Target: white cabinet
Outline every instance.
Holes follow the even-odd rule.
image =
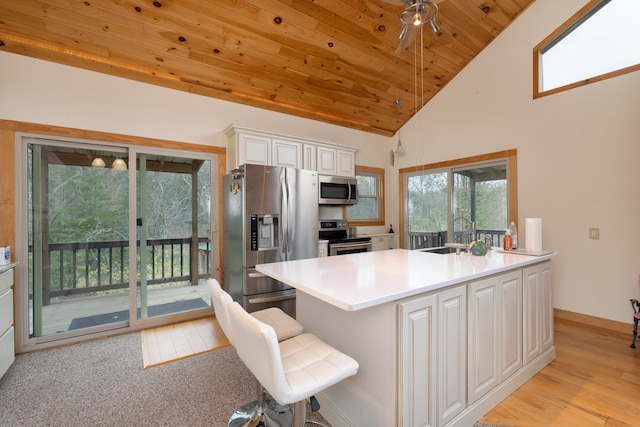
[[[7,371],[15,359],[15,348],[13,320],[13,292],[11,288],[13,281],[13,269],[10,269],[0,274],[0,378]]]
[[[395,234],[382,234],[378,235],[371,235],[372,243],[372,251],[378,251],[383,250],[394,249],[398,248],[397,244],[398,244],[396,239]]]
[[[528,363],[553,345],[553,308],[552,295],[551,262],[545,262],[540,264],[525,268],[523,272],[523,329],[524,333],[523,342],[523,363]]]
[[[399,334],[400,340],[399,353],[399,420],[398,425],[416,427],[444,425],[464,409],[465,405],[466,377],[466,286],[462,285],[443,291],[413,298],[399,303]]]
[[[466,333],[467,317],[466,286],[462,285],[438,293],[438,318],[437,381],[438,411],[438,425],[443,426],[463,410],[466,405]]]
[[[250,134],[237,134],[238,142],[236,147],[237,158],[236,165],[241,165],[246,163],[264,165],[271,165],[271,139],[268,138]]]
[[[470,283],[468,293],[468,402],[472,403],[506,379],[522,367],[522,272],[518,270]]]
[[[230,142],[229,147],[229,157],[231,169],[239,166],[243,164],[249,164],[268,165],[299,168],[303,166],[302,157],[303,152],[302,149],[303,144],[294,140],[280,138],[276,138],[266,135],[262,135],[252,132],[234,129],[227,133]]]
[[[345,150],[324,146],[317,146],[317,170],[319,174],[328,175],[346,176],[351,177],[355,176],[355,150]]]
[[[228,170],[232,170],[245,163],[299,168],[317,171],[321,174],[354,177],[355,173],[355,148],[310,140],[232,125],[224,131],[228,139],[227,156]]]
[[[324,257],[328,256],[328,240],[320,240],[318,246],[318,257]]]
[[[437,298],[435,294],[422,296],[399,304],[400,342],[399,397],[399,426],[408,426],[435,427],[437,423],[436,360],[437,338]]]
[[[271,165],[277,166],[297,168],[302,168],[303,164],[302,157],[302,143],[290,140],[278,139],[273,138],[271,143],[272,151],[272,158]]]
[[[313,144],[305,143],[304,142],[302,152],[303,152],[302,167],[304,169],[317,171],[316,152],[317,147]]]

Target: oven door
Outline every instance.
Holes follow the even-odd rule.
[[[365,242],[342,243],[329,243],[329,254],[330,256],[350,254],[354,253],[369,252],[372,250],[372,245],[371,241],[363,241]]]

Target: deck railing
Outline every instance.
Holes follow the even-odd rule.
[[[408,234],[409,240],[409,249],[418,249],[438,247],[442,247],[447,241],[447,231],[431,232],[410,231]],[[505,236],[505,230],[485,230],[477,229],[475,240],[482,240],[494,247],[502,247],[502,238]],[[468,243],[470,231],[461,231],[459,232],[454,232],[454,241],[464,243]]]
[[[81,242],[50,244],[43,255],[43,265],[50,265],[43,275],[43,304],[47,305],[52,297],[86,294],[127,288],[129,284],[129,241],[102,241],[98,242]],[[211,251],[211,241],[207,238],[198,238],[197,260],[198,272],[192,272],[192,238],[174,238],[170,239],[147,239],[147,265],[146,284],[151,285],[190,282],[197,285],[198,279],[210,277]],[[140,285],[140,271],[136,282]]]

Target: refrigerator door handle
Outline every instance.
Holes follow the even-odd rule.
[[[253,273],[248,273],[248,277],[251,278],[259,278],[268,277],[265,274],[257,272]]]
[[[282,186],[282,196],[283,200],[281,209],[282,209],[281,215],[283,219],[282,224],[283,242],[282,249],[286,260],[289,260],[288,254],[290,250],[291,229],[290,218],[291,198],[292,196],[289,179],[288,169],[283,169]]]
[[[263,297],[250,298],[248,301],[251,304],[267,303],[272,302],[282,301],[296,298],[296,293],[291,293],[293,294],[283,296]]]

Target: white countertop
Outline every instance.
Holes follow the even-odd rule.
[[[260,272],[279,280],[297,289],[346,311],[355,311],[452,285],[548,260],[557,255],[553,252],[540,256],[531,256],[493,251],[484,256],[474,256],[470,254],[434,254],[415,250],[396,249],[378,251],[256,265],[256,269]]]

